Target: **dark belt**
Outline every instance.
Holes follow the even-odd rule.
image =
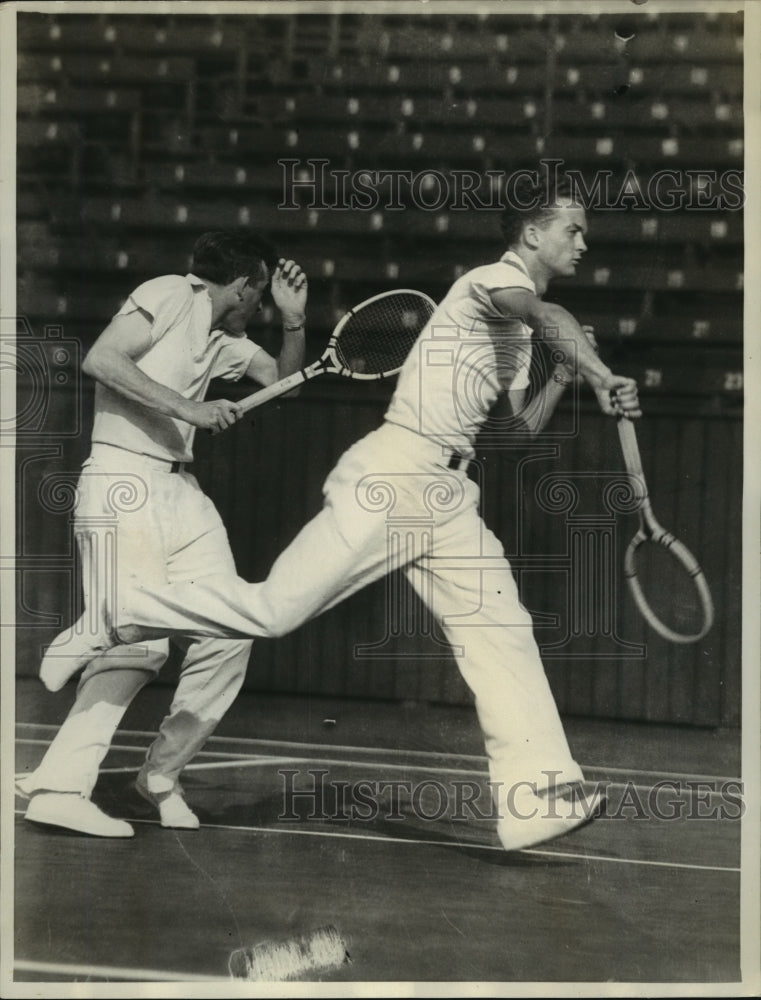
[[[454,470],[467,472],[468,465],[470,460],[457,453],[453,453],[448,460],[447,467]]]

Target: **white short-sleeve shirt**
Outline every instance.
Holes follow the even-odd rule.
[[[458,279],[433,314],[404,365],[386,415],[388,421],[404,426],[463,456],[472,456],[477,435],[501,391],[522,389],[528,386],[532,351],[531,342],[532,330],[519,319],[506,317],[499,313],[493,304],[492,293],[501,289],[519,287],[537,293],[518,255],[508,250],[498,262],[475,268]]]
[[[150,315],[152,322],[150,330],[151,346],[135,363],[146,375],[189,399],[202,401],[212,377],[234,382],[244,375],[253,357],[261,348],[244,336],[236,337],[217,329],[211,330],[212,303],[205,283],[193,274],[163,276],[147,281],[134,290],[116,315],[126,315],[139,309]],[[195,427],[185,422],[156,412],[97,383],[92,441],[116,446],[169,461],[192,461],[192,449]]]

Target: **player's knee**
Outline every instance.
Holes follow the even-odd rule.
[[[158,642],[125,647],[126,654],[133,653],[133,666],[157,674],[164,666],[169,656],[169,643]]]

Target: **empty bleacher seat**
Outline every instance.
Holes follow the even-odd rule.
[[[282,201],[285,181],[291,175],[276,163],[259,165],[246,158],[244,166],[242,160],[209,162],[193,160],[177,161],[176,156],[166,160],[144,163],[143,168],[143,179],[150,188],[162,190],[186,191],[193,195],[217,191],[231,197],[240,192],[245,196],[250,194],[270,197],[276,202]]]
[[[666,32],[653,32],[646,35],[635,35],[627,45],[627,51],[631,58],[643,63],[653,63],[677,61],[685,63],[716,63],[729,62],[742,57],[743,47],[743,34],[717,31],[712,33],[705,29],[686,26],[681,30],[677,29]]]
[[[95,52],[101,50],[107,52],[113,50],[116,30],[115,25],[100,18],[68,16],[58,18],[53,15],[29,12],[19,12],[17,20],[17,43],[20,51],[52,51],[56,52],[81,51]]]
[[[248,44],[247,32],[241,30],[234,20],[228,19],[225,23],[218,19],[206,17],[194,22],[194,18],[180,18],[173,23],[156,24],[154,18],[143,18],[138,20],[118,19],[114,21],[114,40],[119,49],[155,54],[164,52],[193,54],[202,57],[209,54],[219,53],[230,55],[239,51]]]
[[[719,268],[714,265],[709,267],[681,266],[662,267],[649,263],[633,266],[624,262],[619,251],[615,261],[597,264],[585,259],[579,267],[575,280],[576,287],[593,287],[621,289],[632,288],[647,290],[685,290],[725,292],[743,288],[741,264]]]
[[[47,145],[60,145],[73,148],[80,138],[80,130],[74,122],[58,121],[47,118],[20,118],[17,123],[16,136],[19,147],[41,147]]]
[[[671,398],[689,396],[699,397],[726,396],[733,401],[741,401],[743,394],[743,366],[739,361],[735,364],[717,368],[713,366],[683,365],[660,366],[657,362],[643,363],[630,362],[622,364],[622,373],[636,379],[641,396],[645,399],[649,396],[662,394]]]
[[[64,113],[94,113],[101,112],[116,113],[121,112],[130,113],[139,109],[141,105],[141,96],[139,91],[130,89],[94,87],[85,89],[54,85],[22,84],[17,89],[17,106],[20,113],[35,114],[41,111]]]
[[[248,44],[250,33],[240,30],[240,21],[236,19],[221,20],[207,17],[171,19],[149,16],[104,18],[100,17],[53,16],[21,12],[18,17],[17,38],[20,51],[91,52],[111,52],[132,51],[146,53],[180,53],[233,52]]]
[[[189,84],[194,81],[195,65],[191,58],[178,56],[130,56],[94,55],[88,49],[84,55],[68,53],[44,55],[20,52],[18,58],[18,81],[50,80],[67,80],[74,86],[101,85],[112,81],[132,85],[139,84],[174,83]]]
[[[743,239],[743,223],[742,214],[738,212],[718,212],[714,210],[707,212],[690,212],[668,213],[656,210],[637,212],[597,211],[589,215],[590,239],[596,243],[604,242],[621,243],[642,243],[655,245],[676,244],[714,243],[731,246],[740,246]]]
[[[679,95],[710,95],[721,94],[741,99],[743,91],[743,72],[741,62],[727,63],[679,63],[672,61],[654,64],[635,64],[630,67],[628,85],[633,91]]]
[[[741,345],[743,334],[741,309],[732,312],[725,310],[718,314],[702,310],[694,304],[683,312],[672,315],[642,315],[638,309],[628,311],[625,307],[607,312],[583,311],[583,321],[594,328],[596,337],[603,350],[618,343],[629,342],[652,344],[668,344],[691,345],[717,344],[736,347]]]
[[[129,255],[121,249],[116,239],[98,241],[91,239],[85,241],[69,238],[52,237],[47,243],[30,245],[19,241],[19,253],[27,267],[34,268],[42,272],[51,271],[58,273],[69,271],[80,272],[84,269],[95,272],[125,270],[129,264]]]
[[[700,169],[706,170],[721,167],[743,167],[743,140],[737,138],[709,137],[701,138],[626,134],[616,131],[606,135],[591,136],[565,135],[553,135],[551,145],[546,146],[546,152],[563,158],[567,161],[592,168],[613,165],[634,165],[641,168],[658,166],[669,167],[676,165],[683,167],[694,167],[699,164]]]
[[[741,104],[727,101],[670,97],[666,99],[656,95],[632,96],[631,90],[619,95],[611,92],[604,98],[580,100],[578,96],[572,99],[557,99],[552,107],[553,118],[561,128],[600,128],[671,133],[675,126],[681,130],[715,132],[741,128],[743,119]]]
[[[367,64],[358,61],[328,66],[322,61],[312,60],[307,67],[309,82],[330,91],[354,92],[359,91],[395,90],[405,94],[458,92],[475,94],[514,93],[543,94],[546,77],[545,66],[528,63],[524,64],[487,65],[451,62],[434,63],[423,60],[404,62],[389,62],[377,61]]]
[[[368,29],[364,37],[367,52],[374,52],[388,59],[417,60],[424,58],[436,60],[459,60],[483,62],[498,56],[507,56],[511,59],[528,62],[543,58],[548,42],[548,31],[534,27],[522,27],[509,22],[496,31],[483,30],[473,33],[464,33],[452,28],[446,17],[432,17],[422,26],[415,20]]]

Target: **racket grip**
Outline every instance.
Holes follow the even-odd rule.
[[[617,425],[618,433],[627,471],[632,476],[636,477],[644,482],[644,476],[635,427],[630,419],[622,416],[618,418]]]
[[[304,371],[298,371],[242,399],[238,404],[242,414],[290,391],[307,380]]]

